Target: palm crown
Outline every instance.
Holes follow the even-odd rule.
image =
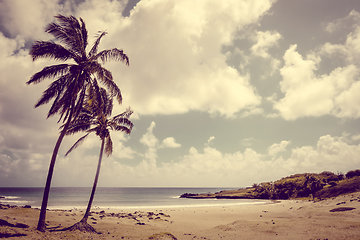
[[[130,134],[133,124],[129,119],[130,115],[134,112],[130,108],[126,110],[126,111],[111,118],[113,103],[112,97],[102,88],[100,88],[99,95],[88,94],[86,98],[87,100],[82,108],[78,117],[69,127],[66,134],[68,135],[83,131],[88,133],[82,137],[70,148],[66,154],[67,155],[74,149],[82,143],[89,134],[93,132],[100,137],[100,139],[105,141],[105,148],[104,150],[108,157],[112,152],[112,141],[110,135],[110,130],[125,132],[125,133]],[[94,98],[99,98],[97,97],[101,97],[95,101]]]
[[[91,88],[97,90],[98,86],[97,80],[105,86],[112,96],[116,98],[119,103],[123,102],[120,90],[113,80],[112,74],[99,63],[99,59],[104,63],[109,60],[123,61],[129,66],[129,60],[127,56],[123,51],[116,48],[108,50],[104,50],[98,53],[98,48],[101,38],[106,35],[106,32],[100,32],[89,53],[86,53],[86,48],[88,44],[88,34],[84,22],[80,17],[80,23],[75,17],[71,16],[67,17],[62,15],[58,15],[54,17],[59,21],[49,24],[45,31],[53,35],[59,42],[47,41],[36,41],[33,45],[30,54],[33,60],[40,58],[48,58],[63,61],[73,60],[75,63],[67,63],[44,67],[41,71],[35,73],[26,84],[36,84],[48,78],[56,78],[44,92],[42,96],[38,101],[35,107],[45,104],[55,98],[55,99],[48,113],[48,117],[58,113],[61,115],[59,121],[64,117],[63,121],[69,117],[77,117],[83,104],[86,92]]]

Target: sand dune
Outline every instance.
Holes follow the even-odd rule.
[[[3,205],[0,211],[0,237],[18,237],[15,239],[177,239],[181,240],[196,239],[320,239],[360,239],[360,192],[359,192],[317,202],[294,200],[287,200],[258,205],[242,205],[230,206],[150,209],[133,212],[126,211],[118,212],[96,210],[88,220],[100,234],[75,232],[49,232],[43,233],[36,230],[37,219],[39,213],[38,209],[16,207],[10,208]],[[54,210],[47,213],[48,228],[67,227],[81,219],[83,212],[76,210],[68,211]]]

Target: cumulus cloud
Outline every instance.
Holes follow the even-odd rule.
[[[252,53],[252,54],[257,55],[264,58],[269,58],[271,57],[269,53],[268,52],[269,48],[270,48],[277,45],[279,40],[283,37],[277,32],[265,31],[266,32],[261,31],[257,31],[255,36],[254,39],[256,42],[250,49]]]
[[[14,38],[20,35],[26,39],[33,40],[38,37],[43,38],[48,38],[44,32],[45,26],[49,23],[53,21],[53,16],[58,14],[59,12],[68,13],[70,12],[70,7],[71,3],[67,1],[60,5],[57,0],[35,0],[31,1],[15,0],[4,0],[0,2],[0,26],[2,29],[9,37]]]
[[[286,52],[283,57],[285,64],[280,70],[282,78],[280,84],[282,92],[285,96],[279,100],[274,102],[274,109],[278,110],[281,116],[288,120],[292,120],[303,117],[316,117],[326,115],[332,115],[341,118],[360,118],[360,97],[358,93],[360,86],[358,82],[360,65],[360,14],[353,10],[346,18],[338,20],[328,25],[327,29],[330,33],[341,27],[351,25],[351,31],[346,37],[344,44],[333,44],[329,42],[324,44],[304,57],[296,50],[297,46],[292,44]],[[323,58],[336,59],[344,62],[343,66],[336,67],[329,72],[321,75],[317,73]]]
[[[108,63],[104,66],[112,72],[115,80],[123,92],[124,104],[132,106],[137,116],[142,115],[183,113],[195,110],[232,117],[240,111],[260,105],[261,97],[255,91],[248,78],[240,75],[235,68],[229,67],[226,63],[226,58],[221,52],[222,46],[231,42],[238,29],[258,21],[263,14],[272,6],[273,0],[243,1],[182,1],[178,2],[162,0],[156,1],[140,1],[127,18],[121,15],[127,1],[109,1],[89,0],[77,2],[49,0],[36,0],[29,2],[18,0],[5,0],[0,2],[0,109],[1,168],[7,179],[21,179],[16,177],[24,169],[34,170],[30,175],[43,179],[46,174],[49,156],[58,135],[56,117],[46,120],[46,114],[49,106],[43,106],[35,110],[32,108],[50,81],[27,87],[25,83],[35,73],[45,66],[54,64],[54,61],[40,60],[33,62],[28,54],[30,43],[35,40],[49,40],[52,36],[44,32],[45,26],[55,20],[53,16],[59,14],[67,15],[71,14],[84,19],[89,32],[89,43],[93,43],[95,34],[99,31],[106,30],[109,34],[103,38],[99,49],[107,49],[115,47],[123,49],[130,59],[130,68],[121,63]],[[140,141],[149,149],[143,155],[147,159],[156,159],[158,148],[178,148],[182,146],[171,136],[161,142],[151,136],[155,123]],[[81,165],[82,158],[96,160],[98,141],[88,139],[85,147],[80,148],[67,158],[59,157],[59,166],[65,167],[69,161]],[[125,145],[126,140],[115,137],[114,147],[122,150],[115,152],[111,159],[127,158],[131,159],[136,155],[141,155]],[[76,139],[75,137],[66,137],[58,155],[63,155]],[[151,168],[155,162],[150,160],[141,164],[143,169]],[[114,112],[121,112],[120,106],[115,106]],[[34,180],[33,184],[38,186],[44,184]]]
[[[134,165],[129,165],[119,160],[117,155],[104,158],[100,178],[100,186],[192,186],[217,187],[231,187],[248,186],[254,183],[274,180],[292,174],[306,172],[339,171],[344,173],[355,168],[359,165],[360,144],[353,144],[359,137],[355,135],[344,134],[340,137],[327,135],[321,136],[315,146],[305,146],[289,149],[291,156],[285,159],[281,154],[288,149],[291,141],[283,141],[269,145],[267,154],[261,154],[250,148],[232,153],[222,152],[215,147],[211,147],[206,144],[203,149],[189,148],[188,153],[181,155],[177,161],[157,163],[157,157],[156,152],[161,145],[152,131],[156,125],[152,123],[142,141],[148,148],[142,161]],[[57,167],[54,177],[54,186],[76,186],[87,186],[91,185],[98,157],[100,141],[95,135],[87,139],[88,143],[81,146],[67,157],[59,156]],[[12,182],[21,183],[25,186],[42,185],[50,155],[37,154],[28,150],[19,150],[10,154],[0,154],[0,182],[8,182],[10,187]],[[165,142],[177,143],[173,140],[166,140]],[[19,176],[18,172],[27,173]],[[148,150],[154,150],[153,155]],[[120,141],[124,136],[119,136]],[[23,161],[24,157],[29,160]],[[70,145],[66,143],[66,148]],[[66,175],[66,180],[62,177]]]
[[[112,22],[113,27],[108,26],[109,36],[105,45],[122,47],[130,58],[130,69],[121,66],[113,71],[115,76],[119,76],[119,83],[124,93],[124,98],[138,114],[166,114],[185,113],[191,110],[197,110],[231,117],[240,111],[257,106],[261,103],[261,97],[256,92],[246,76],[241,76],[236,69],[227,65],[226,56],[221,53],[222,46],[231,42],[237,30],[248,24],[255,22],[270,8],[272,1],[228,1],[224,2],[212,1],[182,1],[178,2],[164,1],[140,1],[127,19]],[[113,22],[117,22],[116,29]]]
[[[155,127],[155,122],[151,122],[150,126],[147,128],[147,132],[140,138],[140,142],[148,148],[145,154],[145,158],[150,159],[156,159],[157,157],[157,150],[163,148],[177,148],[181,147],[181,144],[177,143],[174,137],[168,137],[164,139],[161,143],[159,143],[159,139],[154,135],[153,131]]]
[[[325,31],[332,33],[339,30],[344,28],[344,26],[348,26],[349,24],[352,28],[354,26],[354,22],[358,24],[360,24],[360,13],[353,9],[349,14],[349,15],[343,18],[330,22],[325,25]],[[356,28],[356,25],[355,26]]]
[[[162,142],[161,146],[159,147],[166,148],[177,148],[181,147],[181,144],[177,143],[174,137],[167,137],[169,138],[165,138]]]
[[[207,145],[209,145],[215,138],[216,137],[212,136],[208,138],[210,139],[207,140]]]
[[[268,148],[268,153],[270,156],[274,156],[278,155],[278,153],[285,151],[287,146],[292,142],[290,141],[282,141],[279,143],[275,143]]]
[[[10,186],[43,186],[51,153],[58,134],[56,117],[45,120],[48,106],[33,110],[34,104],[49,83],[45,82],[35,86],[26,86],[25,82],[36,72],[54,62],[42,60],[33,63],[28,55],[29,40],[45,40],[52,37],[44,33],[44,27],[54,20],[53,16],[59,13],[72,14],[85,20],[91,44],[98,30],[105,30],[109,33],[102,40],[100,49],[118,48],[123,49],[130,59],[130,68],[121,63],[106,63],[105,67],[111,71],[123,94],[125,107],[131,105],[138,117],[148,115],[179,114],[191,111],[204,112],[229,118],[236,116],[244,117],[264,113],[261,104],[262,98],[252,84],[252,76],[247,69],[251,57],[271,60],[272,69],[279,69],[279,61],[270,55],[270,50],[276,47],[282,36],[277,31],[256,31],[248,50],[252,54],[244,58],[241,73],[234,67],[228,65],[228,54],[222,52],[224,46],[233,44],[236,34],[248,25],[257,23],[275,1],[269,0],[243,1],[215,1],[199,0],[169,1],[165,0],[149,1],[140,1],[127,18],[121,15],[125,2],[92,0],[76,2],[64,0],[61,6],[57,1],[33,0],[31,6],[19,0],[2,0],[0,7],[0,182]],[[189,147],[187,152],[169,161],[158,161],[158,152],[165,148],[172,151],[184,149],[185,144],[170,136],[160,140],[155,134],[156,122],[152,122],[138,142],[146,148],[141,150],[128,146],[128,138],[123,135],[113,134],[114,154],[104,159],[100,179],[100,186],[232,186],[236,187],[250,185],[255,182],[274,180],[293,173],[325,170],[346,172],[358,166],[359,145],[353,143],[359,139],[358,135],[336,137],[327,135],[320,137],[316,146],[303,146],[291,149],[290,141],[277,141],[268,147],[268,152],[260,153],[252,149],[255,138],[247,138],[240,143],[248,149],[229,153],[220,151],[214,141],[215,136],[210,137],[203,145]],[[306,55],[301,55],[296,49],[296,45],[290,46],[283,58],[285,64],[281,69],[281,93],[274,94],[268,100],[272,102],[279,115],[288,120],[309,116],[315,117],[329,114],[341,118],[360,118],[360,108],[358,69],[360,29],[355,23],[343,44],[327,43]],[[98,158],[100,143],[96,136],[89,137],[86,142],[67,157],[62,156],[79,136],[65,137],[59,153],[54,179],[54,186],[91,186]],[[317,73],[324,56],[338,56],[346,60],[346,65],[337,67],[324,74]],[[114,112],[121,112],[123,107],[115,105]],[[285,159],[282,154],[290,151],[291,156]],[[358,13],[353,10],[351,19],[355,19]],[[238,54],[244,54],[243,49],[238,49]],[[332,31],[336,32],[339,28],[337,24]],[[135,163],[129,164],[129,159]]]
[[[195,182],[197,186],[218,187],[222,187],[227,186],[231,187],[248,186],[259,182],[276,180],[282,177],[297,173],[330,171],[335,172],[341,172],[345,173],[350,170],[355,169],[360,163],[358,156],[360,153],[360,145],[353,145],[346,142],[350,140],[343,137],[333,137],[328,134],[319,138],[316,146],[304,146],[297,148],[290,149],[291,153],[290,157],[285,159],[280,154],[290,143],[286,141],[270,146],[268,154],[260,154],[248,147],[244,152],[224,153],[215,148],[207,146],[199,150],[193,147],[189,149],[188,153],[183,156],[176,162],[156,164],[156,160],[145,160],[137,165],[132,167],[113,160],[106,161],[103,168],[107,176],[102,176],[102,183],[111,185],[110,176],[112,176],[113,184],[125,183],[130,184],[134,182],[142,186],[149,186],[150,181],[153,186],[194,186]],[[122,174],[116,176],[115,172],[121,172]],[[278,157],[273,156],[278,153]]]
[[[279,111],[282,117],[288,120],[292,120],[303,117],[315,117],[328,114],[332,114],[338,117],[351,117],[348,108],[352,109],[353,117],[359,117],[360,112],[357,112],[357,107],[345,104],[357,99],[352,90],[358,86],[356,81],[359,71],[358,67],[352,64],[345,67],[339,67],[335,69],[329,74],[325,74],[318,76],[315,72],[321,60],[319,56],[309,54],[305,60],[296,50],[297,45],[292,45],[286,52],[284,56],[285,66],[279,70],[282,76],[282,81],[280,82],[281,90],[285,95],[282,99],[274,103],[274,108]]]

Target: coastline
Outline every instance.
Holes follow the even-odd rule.
[[[96,234],[77,232],[50,232],[42,233],[37,231],[36,227],[39,210],[32,208],[23,208],[19,207],[0,209],[0,219],[7,221],[11,226],[0,226],[0,234],[27,239],[146,239],[274,239],[357,239],[360,235],[360,191],[317,202],[301,200],[284,200],[262,204],[249,204],[245,205],[190,207],[133,209],[116,210],[106,210],[94,211],[88,222],[98,231],[103,234]],[[47,221],[48,227],[68,227],[81,219],[83,212],[79,210],[52,210],[47,212]],[[15,227],[17,224],[27,224],[28,228]],[[329,211],[341,208],[349,211]]]

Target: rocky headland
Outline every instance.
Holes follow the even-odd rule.
[[[266,182],[258,184],[253,184],[253,186],[241,189],[231,190],[226,190],[214,193],[184,193],[180,198],[186,198],[201,199],[205,198],[230,199],[284,199],[282,200],[291,199],[303,199],[320,200],[338,196],[344,194],[360,191],[360,170],[354,170],[344,174],[337,174],[327,171],[320,173],[309,173],[297,174],[286,177],[276,181]]]

